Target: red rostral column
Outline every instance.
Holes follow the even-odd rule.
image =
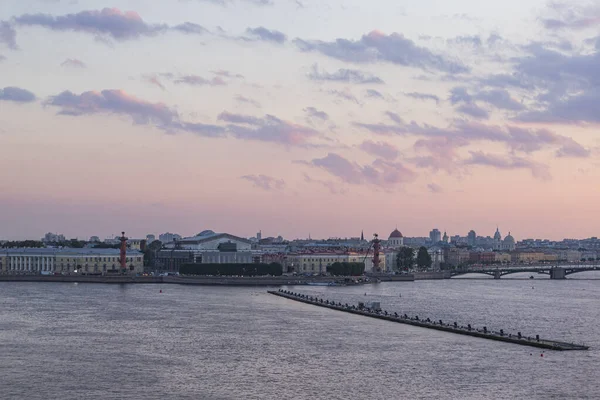
[[[372,260],[373,264],[373,272],[379,272],[380,256],[379,258],[380,252],[380,241],[378,238],[378,234],[374,234],[373,245],[373,252],[374,256]]]
[[[128,238],[126,237],[125,236],[125,232],[122,232],[122,236],[120,239],[121,243],[120,248],[120,263],[122,272],[125,272],[127,268],[126,261],[126,256],[127,242]]]

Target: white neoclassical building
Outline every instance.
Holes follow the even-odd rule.
[[[394,248],[398,248],[404,246],[404,238],[401,232],[396,228],[394,231],[392,231],[388,239],[387,243],[387,247]]]
[[[0,250],[0,271],[7,273],[34,273],[45,274],[78,272],[92,274],[100,274],[120,269],[120,251],[116,249],[104,249],[84,248],[80,249],[68,248],[18,248]],[[126,263],[133,273],[143,273],[143,254],[137,251],[128,250],[126,254]]]

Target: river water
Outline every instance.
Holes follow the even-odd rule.
[[[269,295],[264,288],[196,287],[169,285],[113,285],[58,283],[0,283],[0,399],[403,399],[600,399],[600,280],[572,279],[561,281],[505,279],[461,279],[391,283],[351,287],[296,287],[292,290],[344,302],[379,301],[385,310],[477,326],[582,343],[592,346],[588,352],[553,352],[527,347],[424,329],[328,310]]]

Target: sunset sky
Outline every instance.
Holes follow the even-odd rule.
[[[186,236],[208,229],[249,237],[262,230],[263,236],[314,237],[387,235],[397,226],[405,236],[426,236],[433,227],[464,236],[472,228],[480,235],[493,235],[497,225],[505,236],[510,230],[516,239],[600,236],[600,1],[505,0],[501,2],[474,0],[33,0],[1,0],[0,23],[0,239],[40,238],[47,232],[63,233],[68,237],[110,236],[124,230],[133,238],[170,231]]]

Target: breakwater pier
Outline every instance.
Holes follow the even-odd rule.
[[[281,289],[277,291],[268,291],[270,294],[296,301],[316,306],[327,308],[338,311],[410,325],[425,328],[486,339],[545,349],[550,350],[564,351],[571,350],[589,350],[588,346],[546,339],[542,339],[539,335],[531,336],[522,335],[520,331],[516,335],[505,332],[501,329],[497,331],[488,330],[487,327],[479,328],[472,327],[470,324],[466,326],[459,326],[456,321],[451,324],[445,323],[441,320],[436,321],[432,321],[428,318],[424,319],[417,316],[412,317],[405,314],[401,315],[395,312],[389,312],[373,307],[365,307],[361,304],[358,306],[336,302],[310,295],[303,294]]]

